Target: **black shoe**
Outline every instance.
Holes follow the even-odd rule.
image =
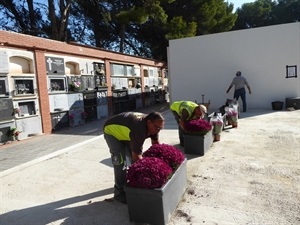
[[[125,192],[122,193],[118,195],[114,196],[114,200],[119,202],[123,204],[127,204],[127,200]]]
[[[244,111],[243,109],[243,112],[247,112],[246,108]]]

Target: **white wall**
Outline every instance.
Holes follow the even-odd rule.
[[[300,22],[294,23],[272,26],[236,31],[201,36],[174,40],[169,41],[168,56],[168,66],[169,82],[171,102],[178,100],[196,100],[201,103],[202,99],[201,95],[205,93],[205,102],[211,99],[211,104],[210,108],[217,109],[224,104],[227,98],[233,98],[234,87],[227,95],[226,91],[235,75],[236,71],[240,70],[247,79],[253,92],[250,96],[247,89],[247,100],[248,108],[271,108],[271,102],[278,100],[285,102],[285,97],[300,97],[300,82],[299,78],[300,54]],[[297,65],[297,78],[292,78],[286,79],[286,65]]]

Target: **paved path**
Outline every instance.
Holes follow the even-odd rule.
[[[5,145],[0,146],[0,177],[16,170],[46,159],[47,158],[56,156],[68,151],[71,149],[84,145],[94,140],[97,140],[102,133],[102,129],[105,119],[98,120],[87,123],[80,126],[64,128],[50,135],[42,135],[19,141],[15,141]],[[142,112],[148,113],[152,111],[158,111],[162,112],[169,109],[169,103],[161,103],[139,110]]]

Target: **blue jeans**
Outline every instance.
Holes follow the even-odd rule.
[[[245,112],[247,108],[246,97],[246,93],[245,88],[243,88],[235,90],[234,95],[234,99],[238,100],[239,98],[240,96],[243,104],[243,111]]]

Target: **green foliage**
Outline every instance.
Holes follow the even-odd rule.
[[[11,128],[7,131],[6,135],[9,137],[15,136],[14,135],[17,130],[16,129],[16,128]]]
[[[197,26],[196,22],[192,22],[188,23],[184,21],[182,17],[174,17],[168,24],[168,33],[166,33],[166,38],[167,40],[183,38],[188,37],[192,37],[196,35],[196,30]]]
[[[0,12],[4,16],[0,23],[0,29],[13,31],[63,41],[73,41],[106,49],[161,60],[167,60],[166,50],[169,40],[228,31],[283,23],[300,21],[300,0],[257,0],[253,2],[244,4],[233,13],[233,4],[223,0],[124,0],[56,0],[42,1],[12,0],[10,1],[0,1]]]
[[[238,18],[234,27],[233,30],[236,30],[250,28],[265,26],[278,24],[294,22],[300,20],[300,0],[281,0],[277,1],[267,0],[256,0],[255,2],[242,4],[242,7],[237,9]]]

